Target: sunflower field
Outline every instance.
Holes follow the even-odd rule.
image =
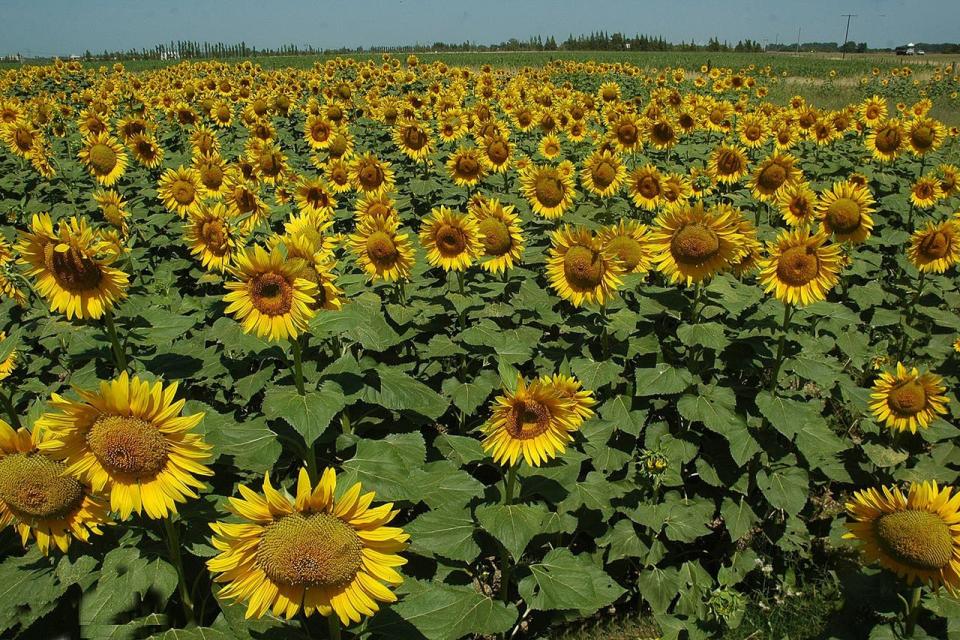
[[[644,619],[653,638],[778,637],[767,612],[824,592],[830,602],[790,637],[960,638],[960,403],[960,133],[946,115],[959,112],[960,68],[934,66],[921,83],[903,68],[873,69],[856,84],[862,98],[837,110],[819,108],[801,96],[772,100],[781,75],[768,67],[641,67],[625,62],[555,61],[537,67],[462,66],[387,56],[375,59],[329,59],[308,68],[263,69],[256,63],[193,62],[139,72],[61,62],[0,73],[0,636],[185,640],[332,638],[409,639],[599,637],[609,620]]]

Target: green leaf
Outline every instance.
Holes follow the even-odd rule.
[[[586,390],[596,390],[619,381],[622,368],[609,360],[598,362],[584,358],[576,358],[571,363],[571,370]]]
[[[436,419],[445,413],[449,402],[442,396],[431,388],[399,369],[388,367],[378,367],[377,372],[380,382],[380,390],[374,394],[376,403],[388,409],[413,411],[432,419]]]
[[[453,378],[446,380],[443,386],[445,394],[449,396],[455,406],[468,416],[472,415],[487,399],[493,390],[499,386],[499,380],[496,374],[491,371],[482,371],[475,379],[465,382],[460,382]]]
[[[463,506],[475,498],[481,497],[484,492],[484,485],[468,473],[458,468],[457,465],[447,460],[428,462],[421,471],[410,473],[413,479],[412,484],[417,487],[422,496],[422,500],[432,509],[436,509],[447,506]]]
[[[788,456],[784,461],[792,461],[777,469],[763,469],[758,472],[756,479],[757,485],[763,493],[768,502],[777,509],[781,509],[792,515],[798,514],[806,504],[809,492],[808,473],[796,465],[796,461],[792,456]]]
[[[23,630],[54,609],[58,600],[67,590],[68,584],[62,584],[56,579],[52,561],[43,557],[35,548],[23,556],[7,556],[0,565],[0,633],[19,628]]]
[[[441,454],[446,458],[461,466],[471,463],[477,462],[487,457],[483,450],[480,441],[475,438],[464,436],[445,434],[441,434],[434,441],[434,445]]]
[[[518,613],[514,604],[506,605],[481,594],[471,587],[456,586],[407,578],[398,590],[401,599],[372,619],[366,629],[384,638],[417,638],[417,633],[410,633],[409,627],[413,626],[426,640],[455,640],[464,636],[491,636],[509,631],[517,619]]]
[[[632,399],[628,396],[618,395],[602,404],[599,412],[602,419],[612,424],[614,429],[619,430],[634,436],[638,436],[643,426],[645,415],[642,411],[636,411],[632,409]]]
[[[750,507],[745,498],[742,497],[736,502],[727,496],[723,501],[720,512],[723,518],[732,541],[736,542],[749,532],[759,520],[759,519]]]
[[[676,368],[666,363],[661,363],[650,369],[636,369],[635,374],[636,387],[635,396],[648,396],[678,394],[683,392],[689,387],[693,380],[689,370]]]
[[[514,559],[519,561],[525,549],[534,536],[542,532],[543,524],[549,513],[545,505],[541,504],[523,505],[484,505],[476,508],[476,518],[482,527],[504,546]]]
[[[736,399],[732,390],[726,387],[719,387],[712,385],[700,385],[698,395],[683,395],[677,402],[677,410],[684,417],[694,422],[701,422],[709,429],[723,436],[728,440],[732,457],[741,466],[761,449],[749,432],[745,418],[735,412]]]
[[[637,580],[638,585],[641,596],[650,604],[652,610],[656,613],[666,612],[670,604],[677,595],[681,584],[679,576],[679,570],[675,567],[671,567],[664,570],[657,567],[653,567],[641,573]]]
[[[300,395],[295,388],[271,386],[267,391],[263,403],[263,411],[268,419],[283,419],[301,435],[308,446],[312,445],[325,431],[333,418],[347,405],[341,387],[328,379],[317,391],[309,391],[304,395]]]
[[[157,634],[150,636],[149,640],[232,640],[233,637],[217,629],[209,627],[195,627],[191,628],[181,629],[176,628],[170,629],[161,634]]]
[[[439,556],[457,561],[469,563],[476,559],[481,549],[474,539],[475,524],[467,508],[447,508],[425,512],[403,528],[411,537],[410,550],[428,557]]]
[[[535,610],[576,610],[583,616],[589,615],[613,602],[626,591],[586,555],[574,556],[567,548],[556,548],[546,554],[541,562],[530,565],[530,575],[522,579],[518,586],[521,595],[528,606]]]
[[[907,460],[909,456],[908,452],[891,448],[876,444],[866,443],[862,447],[867,456],[873,464],[880,468],[887,468],[896,466]]]
[[[423,466],[426,456],[426,446],[422,435],[418,433],[392,434],[378,440],[360,439],[354,457],[342,464],[343,474],[342,481],[346,485],[361,481],[365,490],[376,492],[378,500],[391,501],[399,500],[420,501],[422,495],[411,476]]]
[[[721,351],[731,343],[725,335],[723,326],[717,323],[709,322],[696,324],[682,325],[677,330],[677,336],[684,345],[691,346],[697,345],[706,347],[717,351]]]
[[[342,309],[336,311],[326,310],[315,315],[311,322],[311,330],[317,337],[344,335],[360,344],[370,351],[383,352],[401,343],[403,339],[386,321],[380,298],[374,293],[367,291],[351,299],[349,304],[344,305]]]
[[[80,602],[79,621],[82,626],[115,624],[119,616],[134,609],[149,590],[153,599],[158,602],[165,602],[175,589],[178,581],[176,569],[168,563],[158,558],[150,560],[141,556],[137,548],[122,547],[111,550],[104,559],[99,580]]]
[[[206,414],[198,429],[208,442],[213,445],[216,454],[232,456],[234,467],[242,470],[262,473],[272,468],[282,450],[278,435],[267,427],[266,419],[261,418],[247,419],[239,422],[230,416],[218,413],[208,406],[198,402],[191,401],[186,404],[187,412],[191,414],[202,410]]]

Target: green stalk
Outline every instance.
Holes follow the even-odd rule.
[[[605,360],[609,359],[610,351],[609,342],[608,319],[607,309],[605,304],[601,304],[601,311],[602,333],[602,340],[603,356]]]
[[[787,303],[784,307],[784,314],[782,322],[781,330],[776,357],[769,389],[772,393],[776,389],[778,380],[779,372],[782,365],[785,347],[786,333],[791,317],[793,306]]]
[[[108,336],[111,342],[115,363],[119,373],[127,369],[127,360],[125,351],[119,339],[112,312],[108,312],[104,315]]]
[[[340,621],[336,613],[332,613],[328,618],[329,636],[330,640],[341,640],[341,630]]]
[[[907,331],[913,319],[915,310],[922,293],[925,282],[925,272],[921,271],[919,274],[915,293],[907,309],[906,315],[903,320],[903,328],[900,345],[898,351],[898,360],[902,361],[905,356],[909,341]]]
[[[517,472],[517,465],[511,465],[504,480],[505,484],[505,491],[503,497],[502,503],[508,506],[512,504],[515,489]]]
[[[169,557],[177,572],[179,592],[183,611],[189,627],[196,624],[192,601],[186,581],[182,559],[178,528],[173,522],[170,516],[162,518],[168,550]]]
[[[464,275],[462,271],[455,271],[456,275],[458,284],[458,289],[461,296],[465,295],[464,280]]]
[[[300,396],[305,395],[305,391],[302,367],[302,348],[300,344],[299,339],[291,337],[290,339],[294,360],[294,373],[295,385]]]
[[[11,396],[0,390],[0,398],[9,417],[11,426],[15,429],[20,429],[22,426],[12,403]]]
[[[500,558],[501,566],[500,589],[500,597],[504,602],[508,602],[509,598],[509,589],[512,570],[512,564],[509,554],[504,546],[500,543]],[[517,465],[510,465],[504,481],[505,485],[505,489],[502,501],[503,505],[508,506],[512,504],[515,489],[517,472]]]
[[[921,604],[922,586],[918,586],[913,589],[911,599],[906,613],[905,626],[905,637],[913,637],[917,619],[922,608]]]

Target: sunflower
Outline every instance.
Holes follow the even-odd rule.
[[[796,164],[796,158],[789,153],[774,153],[759,164],[753,173],[750,185],[753,196],[760,201],[767,202],[775,200],[779,192],[787,185],[799,180],[802,175]]]
[[[105,132],[86,138],[78,153],[78,157],[87,167],[91,175],[101,184],[105,186],[111,186],[124,174],[127,164],[127,156],[121,144],[114,138]]]
[[[235,168],[229,168],[225,180],[226,186],[223,198],[224,204],[237,216],[238,220],[245,231],[251,231],[261,222],[269,217],[270,211],[269,205],[263,201],[259,194],[259,189],[256,183],[244,179],[241,172]]]
[[[317,214],[325,217],[332,216],[338,203],[331,189],[322,178],[315,177],[313,178],[302,178],[297,183],[294,195],[294,200],[299,211],[304,214]]]
[[[670,207],[657,217],[651,230],[648,241],[654,264],[671,282],[690,284],[708,279],[738,261],[742,255],[737,218],[732,215],[733,209],[715,210],[706,210],[701,201],[692,205],[684,204]]]
[[[446,164],[447,170],[451,178],[456,185],[462,187],[471,187],[477,184],[483,179],[486,169],[479,150],[474,148],[461,147],[450,156]]]
[[[733,184],[739,182],[748,170],[748,161],[745,151],[737,146],[722,144],[714,149],[708,162],[707,171],[714,180],[722,183]]]
[[[394,175],[389,163],[378,159],[373,153],[355,157],[350,165],[350,177],[353,187],[358,191],[365,193],[377,193],[392,190],[394,183]]]
[[[395,586],[401,584],[404,578],[395,570],[407,562],[398,553],[405,549],[409,536],[400,528],[387,526],[399,513],[390,502],[371,509],[374,493],[361,494],[362,487],[358,482],[336,497],[336,472],[328,467],[314,487],[305,469],[300,469],[294,498],[271,486],[268,474],[264,479],[262,496],[242,484],[239,488],[242,498],[230,497],[228,509],[240,522],[212,522],[214,547],[221,553],[206,562],[217,583],[227,583],[218,595],[223,599],[247,602],[246,618],[259,618],[270,610],[276,616],[294,617],[301,609],[307,617],[317,612],[324,616],[336,614],[342,623],[359,622],[363,616],[373,615],[379,608],[378,602],[394,602],[397,598],[384,583]]]
[[[897,157],[903,149],[906,143],[906,133],[899,119],[893,118],[877,124],[865,138],[865,144],[875,160],[882,162],[891,161]]]
[[[673,148],[679,141],[676,123],[669,117],[661,116],[648,121],[645,128],[645,132],[646,138],[655,149],[664,150]]]
[[[883,372],[873,385],[871,397],[870,408],[875,418],[892,430],[916,432],[918,428],[927,428],[930,422],[934,420],[937,414],[945,414],[947,410],[946,405],[950,400],[943,394],[946,390],[939,375],[928,372],[920,373],[917,368],[909,370],[898,361],[895,372]]]
[[[575,400],[561,394],[559,389],[552,384],[538,379],[528,384],[519,375],[516,389],[496,397],[489,421],[482,428],[485,437],[482,444],[484,451],[490,454],[496,463],[507,466],[514,466],[521,456],[529,465],[537,467],[564,452],[567,444],[573,440],[571,433],[579,428],[582,418],[575,410]]]
[[[594,415],[592,408],[596,403],[591,390],[583,389],[581,382],[572,376],[561,374],[556,374],[552,376],[542,376],[540,380],[542,384],[553,388],[561,397],[572,401],[573,416],[572,421],[578,426]]]
[[[945,139],[945,129],[942,123],[933,118],[927,117],[917,117],[907,122],[905,126],[907,141],[911,151],[915,156],[923,156],[940,147]]]
[[[911,585],[918,581],[936,589],[943,585],[952,595],[960,592],[960,494],[954,494],[951,487],[939,488],[935,481],[911,483],[906,497],[898,487],[871,488],[855,492],[852,500],[845,505],[848,514],[852,520],[846,524],[848,531],[843,538],[859,540],[862,544],[863,555],[867,562],[878,561],[881,566],[891,571]]]
[[[194,490],[205,486],[195,476],[212,476],[214,472],[204,465],[211,457],[211,448],[194,429],[203,419],[203,412],[187,416],[181,415],[185,400],[174,401],[178,383],[149,382],[123,372],[117,379],[100,382],[99,391],[75,390],[81,399],[75,402],[53,393],[50,405],[53,410],[42,415],[36,427],[50,430],[49,438],[38,445],[40,451],[67,464],[66,472],[90,483],[94,491],[110,494],[110,507],[124,520],[133,512],[145,512],[151,519],[165,518],[177,511],[176,504],[198,496]]]
[[[662,201],[664,205],[673,205],[687,200],[694,195],[692,183],[690,179],[685,174],[677,173],[670,173],[663,176],[662,187]]]
[[[616,102],[620,100],[621,94],[621,90],[618,83],[610,81],[611,82],[603,82],[598,89],[597,96],[602,102]]]
[[[521,191],[535,213],[545,218],[552,219],[560,218],[573,202],[575,195],[572,173],[572,164],[565,160],[560,166],[532,165],[520,175]]]
[[[432,210],[430,216],[424,221],[419,234],[420,241],[426,251],[428,262],[433,266],[440,266],[446,271],[464,271],[481,255],[483,248],[480,238],[477,220],[473,215],[456,212],[442,206]]]
[[[203,188],[203,196],[220,198],[227,190],[226,174],[227,170],[226,164],[220,156],[216,154],[195,156],[192,167],[196,170]]]
[[[818,195],[812,190],[807,182],[799,181],[784,186],[777,196],[777,205],[782,216],[787,224],[792,227],[799,227],[811,225],[815,219],[815,208]]]
[[[255,167],[259,178],[268,184],[274,185],[283,181],[288,170],[287,157],[282,151],[279,145],[273,142],[262,142],[250,146],[248,153],[248,157]]]
[[[663,187],[662,182],[662,177],[658,169],[652,163],[635,168],[627,178],[627,190],[634,204],[639,208],[651,210],[656,208],[661,204]]]
[[[126,209],[126,203],[118,192],[111,190],[102,190],[94,193],[93,198],[97,203],[104,217],[108,223],[119,231],[122,236],[127,236],[129,232],[129,228],[128,224],[129,214]]]
[[[574,228],[566,226],[551,233],[552,244],[547,262],[547,275],[550,285],[561,298],[569,300],[575,307],[595,303],[602,306],[610,299],[614,297],[617,287],[622,283],[621,276],[624,272],[624,267],[614,251],[605,247],[601,239],[596,237],[588,230],[582,227]]]
[[[827,234],[821,233],[812,235],[808,227],[783,232],[767,246],[768,257],[759,261],[761,287],[785,304],[805,305],[824,300],[829,290],[836,286],[840,269],[840,246],[826,244]]]
[[[872,217],[874,200],[868,189],[849,182],[836,182],[831,188],[821,193],[815,207],[815,215],[821,222],[822,230],[839,242],[861,243],[869,237],[874,224]]]
[[[396,205],[396,201],[391,197],[391,193],[387,192],[383,192],[379,194],[374,194],[364,195],[357,199],[355,214],[358,222],[371,218],[391,218],[398,219],[399,215]]]
[[[920,176],[911,186],[910,191],[910,202],[916,207],[920,209],[926,209],[934,206],[943,196],[939,180],[932,176]]]
[[[233,108],[230,102],[226,100],[219,100],[210,107],[209,116],[216,127],[223,128],[227,128],[231,126],[233,122]]]
[[[205,269],[223,272],[229,268],[236,253],[244,244],[245,236],[239,228],[234,210],[219,202],[201,205],[197,210],[189,212],[183,238],[188,245],[192,254],[198,257]]]
[[[314,314],[312,307],[315,303],[316,285],[302,277],[301,273],[306,265],[302,259],[287,259],[277,248],[267,252],[262,246],[253,246],[238,254],[229,270],[237,280],[226,283],[225,287],[230,292],[223,298],[229,305],[224,312],[234,315],[243,325],[244,333],[254,333],[259,337],[274,340],[294,338],[307,329],[308,323]]]
[[[158,186],[158,194],[167,209],[183,218],[200,207],[204,188],[198,171],[191,167],[181,166],[175,169],[167,169],[160,178]]]
[[[417,162],[427,162],[428,157],[432,150],[432,144],[430,131],[427,125],[413,120],[404,120],[395,127],[392,134],[394,142],[404,155]]]
[[[943,163],[939,165],[937,170],[940,180],[940,186],[946,199],[960,192],[960,169],[955,165]]]
[[[128,146],[134,158],[140,165],[150,169],[159,167],[163,160],[164,152],[158,143],[155,137],[149,134],[141,134],[131,137],[128,141]]]
[[[349,236],[349,248],[357,257],[360,266],[371,280],[383,279],[389,282],[401,279],[408,279],[414,262],[414,254],[407,235],[398,233],[399,221],[392,217],[381,218],[374,217],[359,221],[354,234]]]
[[[505,134],[501,133],[484,139],[481,145],[483,152],[481,155],[481,161],[487,170],[494,173],[504,173],[509,168],[511,159],[512,148],[509,141]]]
[[[620,153],[630,153],[635,152],[642,148],[643,142],[642,135],[643,133],[640,121],[635,114],[628,113],[621,116],[610,124],[608,131],[607,138]]]
[[[875,95],[865,100],[860,106],[859,111],[860,115],[864,123],[869,127],[874,127],[886,118],[888,111],[886,100],[878,95]]]
[[[498,199],[486,199],[472,210],[477,221],[478,238],[483,250],[480,264],[481,268],[492,273],[499,273],[510,269],[521,260],[525,246],[519,216],[512,205],[502,205]]]
[[[0,331],[0,358],[0,381],[7,379],[16,367],[17,359],[17,353],[15,348],[7,349],[7,345],[3,345],[8,337],[4,331]],[[5,353],[7,355],[1,355]]]
[[[765,118],[762,114],[756,113],[746,113],[737,121],[737,132],[740,143],[746,147],[752,149],[760,147],[765,143],[769,133]]]
[[[75,316],[79,319],[97,319],[110,312],[116,302],[125,298],[129,279],[126,273],[111,266],[116,256],[107,252],[101,239],[83,218],[72,217],[59,222],[55,233],[49,214],[42,213],[33,215],[31,231],[22,233],[18,246],[21,263],[28,265],[27,274],[36,279],[36,292],[47,299],[52,311],[65,313],[69,321]]]
[[[312,149],[321,150],[328,147],[336,131],[336,126],[330,121],[322,115],[311,115],[307,117],[304,128],[304,132],[307,142]]]
[[[648,228],[637,221],[621,219],[617,224],[603,229],[599,235],[602,244],[605,250],[615,255],[621,262],[625,273],[645,273],[649,271],[652,265],[651,256],[647,242]]]
[[[24,158],[31,158],[41,144],[42,134],[31,121],[25,118],[19,118],[11,124],[4,125],[0,122],[0,136],[14,154]]]
[[[542,138],[538,146],[538,151],[540,155],[549,160],[556,158],[562,152],[562,146],[558,137],[554,134],[548,134]]]
[[[48,436],[46,430],[35,428],[32,434],[23,427],[15,431],[0,419],[0,530],[12,525],[17,531],[24,547],[32,536],[42,554],[47,555],[52,543],[65,554],[73,538],[87,542],[91,533],[100,535],[102,526],[110,524],[106,506],[92,494],[89,485],[67,473],[66,465],[42,454],[38,448]]]
[[[925,228],[914,233],[907,254],[910,261],[920,272],[929,273],[942,273],[960,261],[960,221],[948,220],[938,224],[928,222]]]
[[[601,198],[609,197],[617,193],[623,185],[626,178],[626,167],[618,156],[607,150],[596,150],[584,160],[581,175],[581,181],[587,191]]]

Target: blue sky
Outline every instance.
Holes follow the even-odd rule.
[[[850,38],[877,47],[893,46],[910,41],[936,42],[960,40],[960,19],[957,0],[721,0],[272,0],[3,0],[0,10],[0,53],[47,55],[147,47],[172,40],[245,41],[249,46],[268,47],[287,43],[308,44],[321,48],[469,41],[488,43],[538,34],[564,39],[568,35],[600,30],[661,35],[672,41],[704,41],[713,36],[733,42],[743,38],[794,43],[799,25],[803,41],[842,41],[845,23],[842,13],[857,13],[851,24]]]

